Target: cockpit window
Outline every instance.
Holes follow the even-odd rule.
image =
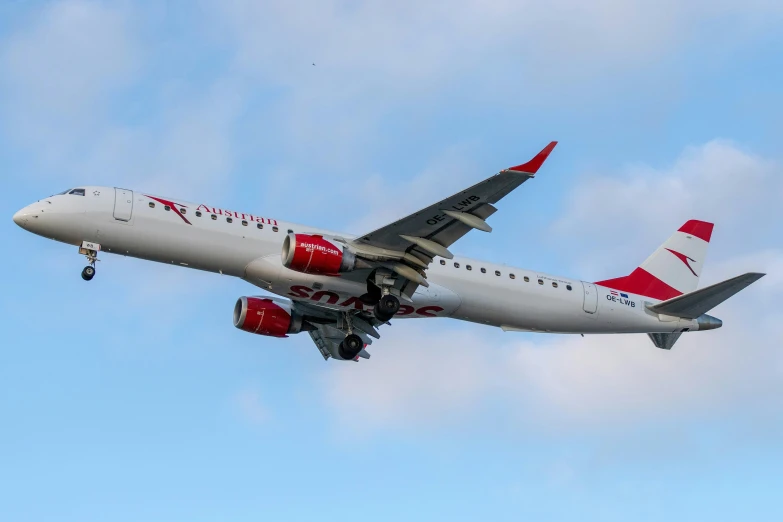
[[[69,188],[59,193],[55,194],[56,195],[64,195],[71,191],[72,189]]]
[[[85,194],[85,189],[81,188],[76,188],[67,193],[71,195],[75,195],[84,196]]]

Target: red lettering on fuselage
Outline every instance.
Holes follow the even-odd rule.
[[[197,208],[197,210],[207,212],[212,214],[230,216],[235,218],[249,221],[269,224],[277,226],[279,224],[276,220],[269,218],[258,217],[254,215],[250,214],[213,207],[209,207],[201,203]]]
[[[320,302],[322,297],[327,296],[327,304],[331,305],[336,304],[339,299],[339,297],[336,293],[328,291],[320,291],[312,295],[311,300],[318,302]]]
[[[350,297],[344,302],[339,304],[340,307],[344,307],[349,308],[352,304],[354,308],[358,310],[364,310],[364,303],[357,297]]]
[[[436,306],[426,306],[419,308],[416,312],[417,314],[426,317],[436,317],[436,313],[440,312],[444,310],[442,307]]]
[[[300,285],[295,285],[290,288],[291,292],[288,293],[289,296],[303,298],[309,298],[310,294],[309,293],[313,291],[308,287]]]
[[[396,315],[404,316],[409,315],[410,315],[416,310],[411,306],[407,305],[403,305],[401,304],[399,309]]]
[[[329,291],[319,291],[312,294],[313,289],[303,285],[294,285],[290,287],[288,295],[292,297],[304,299],[309,299],[317,303],[323,302],[326,296],[325,304],[334,305],[341,299],[337,293]],[[434,305],[423,306],[417,309],[412,306],[405,304],[401,304],[396,316],[405,316],[418,315],[424,317],[437,317],[437,314],[444,311],[444,308]],[[358,296],[350,296],[338,305],[340,308],[348,308],[352,307],[356,310],[371,311],[373,307],[365,305]]]

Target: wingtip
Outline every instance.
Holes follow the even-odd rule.
[[[534,174],[538,171],[557,144],[557,141],[552,141],[545,147],[533,158],[529,161],[523,164],[508,168],[508,170],[513,171]]]

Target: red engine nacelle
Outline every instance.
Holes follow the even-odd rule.
[[[306,328],[307,323],[300,314],[292,310],[291,306],[285,303],[277,302],[269,298],[255,297],[240,297],[235,305],[233,319],[235,327],[251,333],[276,337],[285,337],[289,334],[298,333]]]
[[[353,253],[338,242],[320,235],[299,234],[289,233],[284,241],[282,251],[282,262],[285,267],[296,271],[311,274],[332,275],[353,270],[356,263],[356,259]]]

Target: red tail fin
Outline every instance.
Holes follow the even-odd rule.
[[[666,300],[696,289],[713,229],[714,224],[702,221],[691,220],[686,223],[648,258],[641,266],[636,268],[630,275],[598,282],[596,284],[618,290],[648,297],[659,300]]]

